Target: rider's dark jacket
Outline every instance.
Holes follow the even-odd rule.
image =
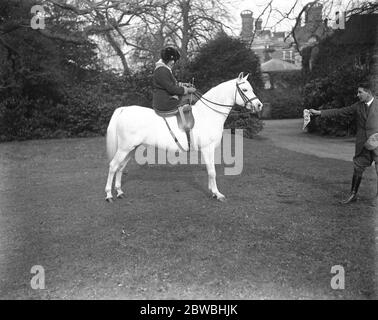
[[[180,99],[183,95],[187,94],[187,88],[179,85],[179,84],[172,73],[171,69],[160,59],[156,64],[153,76],[153,108],[163,111],[169,111],[174,109],[178,106]]]

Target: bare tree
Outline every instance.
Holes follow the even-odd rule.
[[[353,4],[352,0],[342,2],[331,0],[315,0],[307,3],[301,8],[298,0],[292,0],[292,4],[288,8],[288,10],[284,12],[278,9],[277,4],[274,0],[270,0],[263,8],[257,20],[263,16],[265,16],[265,23],[263,30],[266,28],[270,21],[272,14],[277,14],[279,18],[277,20],[270,28],[273,29],[278,26],[283,22],[292,22],[293,26],[287,35],[285,41],[291,37],[293,39],[293,43],[298,52],[301,53],[300,49],[300,45],[297,38],[297,34],[305,15],[307,11],[318,4],[323,5],[323,13],[322,13],[324,20],[332,20],[336,10],[342,11],[346,13],[346,19],[355,14],[368,13],[374,13],[378,11],[378,5],[376,2],[368,1],[364,1],[356,8],[351,8]],[[310,32],[315,32],[318,27],[315,23],[308,31]],[[256,33],[256,29],[249,44],[252,45]]]
[[[301,54],[300,45],[297,38],[297,32],[298,28],[300,25],[303,18],[303,14],[313,7],[318,3],[319,3],[319,0],[315,0],[306,4],[301,10],[297,16],[295,22],[294,26],[289,34],[286,38],[291,35],[293,37],[295,45],[295,47],[299,53],[300,54]],[[313,25],[313,29],[315,30],[309,30],[311,31],[315,31],[316,25]]]
[[[81,24],[81,29],[71,33],[51,28],[48,24],[45,29],[38,30],[43,36],[79,44],[87,41],[89,37],[93,36],[97,39],[104,39],[114,51],[122,63],[125,75],[131,72],[124,54],[131,49],[135,50],[134,57],[141,55],[152,59],[156,58],[158,52],[165,44],[172,44],[180,48],[182,53],[182,63],[186,64],[189,55],[202,43],[213,37],[219,31],[228,28],[226,24],[229,18],[228,7],[220,0],[205,1],[197,0],[170,0],[166,1],[158,0],[43,0],[42,4],[53,9],[49,11],[54,15],[54,8],[58,8],[70,14],[70,19],[77,19]]]
[[[256,21],[260,21],[258,20],[261,19],[262,15],[263,17],[265,13],[268,9],[269,11],[268,16],[266,20],[265,25],[262,29],[266,29],[267,23],[268,23],[271,12],[274,10],[272,6],[273,0],[270,0],[269,2],[264,8],[256,19]],[[257,28],[254,28],[254,29],[249,45],[251,47],[255,38],[257,32]]]
[[[164,7],[158,7],[151,11],[141,16],[143,26],[139,35],[138,41],[145,44],[149,43],[149,48],[154,48],[155,51],[149,53],[149,57],[156,57],[157,52],[165,45],[170,44],[174,45],[179,48],[182,54],[182,63],[186,64],[189,57],[200,45],[213,37],[222,30],[228,28],[227,23],[230,19],[226,2],[219,0],[208,1],[192,0],[172,0],[167,2]]]
[[[44,7],[49,8],[48,19],[53,20],[56,12],[66,12],[66,19],[78,22],[81,27],[73,31],[71,30],[62,30],[50,24],[46,24],[46,28],[37,30],[42,34],[47,37],[77,44],[85,43],[90,37],[94,36],[94,39],[102,39],[106,41],[114,51],[122,63],[124,75],[130,73],[130,69],[125,56],[125,47],[132,47],[148,51],[148,48],[139,47],[138,44],[133,42],[133,36],[124,32],[124,28],[132,25],[137,22],[139,18],[154,10],[162,5],[164,1],[158,0],[58,0],[44,0],[40,2]]]

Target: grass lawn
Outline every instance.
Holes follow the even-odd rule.
[[[112,204],[106,203],[104,190],[108,167],[105,151],[105,138],[50,140],[0,144],[0,299],[362,299],[375,298],[375,211],[369,199],[375,194],[375,175],[371,167],[366,172],[360,190],[360,201],[347,207],[337,204],[349,191],[352,171],[352,162],[320,158],[279,148],[264,139],[244,140],[244,170],[239,176],[224,176],[222,165],[217,166],[219,190],[229,199],[224,203],[212,200],[207,192],[207,175],[204,165],[165,165],[139,166],[133,161],[128,166],[129,173],[123,176],[123,187],[127,197]],[[45,290],[32,290],[30,286],[31,272],[32,265],[43,265],[47,282]],[[330,285],[333,275],[330,270],[336,264],[345,268],[345,290],[333,290]]]

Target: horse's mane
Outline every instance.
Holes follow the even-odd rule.
[[[230,80],[224,81],[216,85],[208,90],[204,93],[200,92],[197,90],[198,94],[202,97],[202,96],[209,95],[213,93],[213,91],[216,91],[220,87],[229,83],[232,82],[236,81],[238,79],[232,79]],[[193,106],[197,105],[197,104],[200,100],[199,98],[197,102],[192,105]]]

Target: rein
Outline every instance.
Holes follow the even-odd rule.
[[[239,112],[231,110],[227,112],[223,112],[215,109],[211,107],[203,101],[206,101],[210,103],[218,106],[230,108],[232,109],[234,106],[236,102],[236,97],[237,91],[241,97],[246,105],[249,102],[259,99],[255,96],[254,98],[248,99],[248,98],[243,92],[240,88],[238,83],[236,83],[235,98],[235,103],[232,105],[228,105],[222,104],[208,100],[207,98],[204,98],[202,94],[198,93],[198,89],[194,94],[195,96],[205,104],[205,106],[206,106],[214,111],[224,115],[227,115],[231,113],[242,115],[240,114],[248,114],[252,112],[249,110],[246,112]]]
[[[203,102],[203,104],[212,110],[216,112],[224,115],[228,115],[229,114],[231,110],[227,112],[223,112],[215,109],[210,106],[206,103],[205,104],[204,100],[210,103],[221,106],[231,108],[233,108],[233,106],[218,104],[219,103],[215,103],[205,98],[200,94],[196,92],[194,92],[194,94],[197,98]]]

